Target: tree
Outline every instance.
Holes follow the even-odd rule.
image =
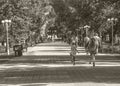
[[[28,33],[33,32],[37,32],[35,33],[40,34],[41,28],[48,20],[49,22],[50,23],[54,23],[55,17],[55,15],[54,10],[51,5],[50,6],[48,2],[51,0],[45,0],[47,1],[43,0],[1,0],[0,3],[1,4],[0,9],[0,14],[1,12],[0,17],[1,15],[0,20],[6,19],[10,19],[12,20],[11,29],[9,29],[10,36],[11,34],[16,40],[16,36],[18,40],[19,39],[24,38],[24,35],[25,33],[27,37],[25,38],[28,38],[30,34]],[[51,24],[47,25],[49,27],[51,26],[49,25]],[[46,13],[49,13],[47,16]],[[2,28],[0,29],[1,31],[2,29]],[[37,36],[39,36],[38,34]],[[23,37],[21,37],[22,35]]]

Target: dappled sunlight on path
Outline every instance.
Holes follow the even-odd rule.
[[[78,47],[78,49],[80,52],[76,57],[76,64],[74,65],[73,66],[71,62],[71,58],[69,55],[70,50],[70,46],[68,44],[62,43],[58,42],[60,43],[47,43],[39,44],[35,46],[31,47],[28,48],[28,52],[25,52],[23,56],[19,57],[13,57],[15,56],[7,57],[5,56],[0,59],[1,63],[0,64],[0,86],[120,86],[120,60],[119,55],[101,54],[98,54],[96,58],[96,67],[92,67],[92,64],[89,64],[89,55],[86,55],[85,51],[83,47]]]

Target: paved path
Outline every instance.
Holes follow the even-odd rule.
[[[49,55],[47,56],[54,55],[69,55],[70,50],[70,46],[67,44],[63,42],[55,42],[53,43],[45,43],[37,44],[37,45],[33,47],[29,47],[28,50],[28,52],[23,54],[26,55],[37,55],[41,56],[46,55],[44,56]],[[77,55],[86,55],[84,47],[79,47],[76,49],[78,49],[80,53],[77,53]],[[108,55],[113,56],[116,55],[114,56],[120,55],[120,54],[102,54],[104,53],[100,54],[101,53],[97,54],[101,56],[102,55]]]
[[[91,64],[88,64],[88,56],[85,55],[85,53],[84,48],[80,47],[78,48],[81,53],[78,54],[76,58],[76,64],[74,67],[71,63],[69,55],[70,50],[70,46],[64,43],[46,43],[42,44],[38,44],[37,46],[31,47],[30,47],[28,52],[24,53],[24,56],[20,57],[9,57],[5,60],[0,64],[0,86],[120,86],[120,69],[119,56],[117,55],[110,55],[100,54],[96,57],[99,62],[96,63],[96,67],[94,69]],[[106,60],[105,62],[101,62],[100,60]],[[2,60],[6,58],[6,57],[1,57],[4,58],[0,60]]]

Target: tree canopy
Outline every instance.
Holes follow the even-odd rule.
[[[111,25],[107,20],[108,18],[112,18],[113,17],[118,19],[118,20],[114,26],[115,30],[114,29],[114,33],[119,33],[120,31],[119,27],[120,25],[120,15],[119,17],[120,11],[120,1],[118,0],[0,0],[0,21],[1,21],[5,19],[11,19],[12,21],[11,25],[9,29],[9,33],[12,39],[13,37],[14,39],[23,37],[24,38],[29,38],[30,35],[33,35],[33,33],[38,37],[41,35],[46,35],[47,30],[52,27],[56,28],[57,31],[62,34],[65,34],[65,32],[69,32],[70,31],[74,32],[81,27],[86,26],[84,25],[89,25],[91,26],[90,30],[92,31],[93,30],[96,32],[106,32],[110,33],[110,25]],[[4,39],[5,35],[5,30],[1,22],[0,25],[0,37]]]

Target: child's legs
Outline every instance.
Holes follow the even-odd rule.
[[[73,61],[75,61],[75,56],[72,57]]]
[[[75,61],[75,55],[70,54],[72,55],[70,55],[71,57],[72,62]]]
[[[93,56],[93,67],[95,67],[95,53]]]
[[[72,56],[72,62],[74,66],[75,64],[75,56]]]

